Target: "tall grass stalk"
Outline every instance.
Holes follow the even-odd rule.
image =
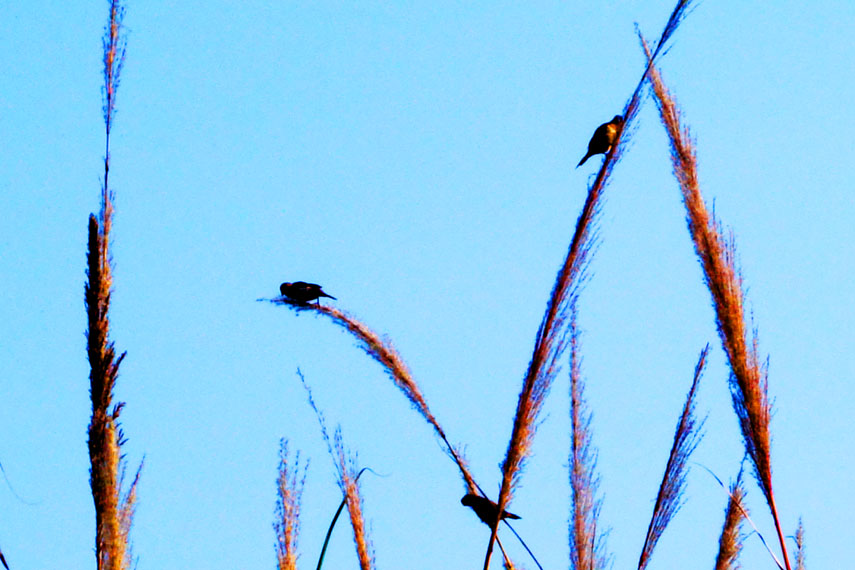
[[[699,185],[695,144],[688,129],[682,126],[681,114],[674,99],[662,81],[661,75],[650,58],[650,50],[641,38],[649,63],[649,77],[662,122],[669,137],[673,170],[680,186],[687,213],[687,226],[704,274],[704,280],[711,294],[719,336],[731,368],[729,379],[733,407],[742,433],[744,446],[753,468],[755,477],[769,507],[775,526],[786,569],[792,570],[778,513],[772,484],[770,423],[771,407],[768,395],[767,368],[760,363],[756,331],[749,331],[745,321],[744,300],[741,275],[737,268],[735,243],[732,234],[725,236],[720,223],[707,210]]]
[[[569,466],[572,508],[570,524],[570,561],[572,570],[602,570],[606,568],[607,558],[604,552],[603,536],[598,529],[602,499],[597,496],[599,483],[599,479],[595,472],[597,452],[592,444],[591,417],[584,395],[584,381],[581,375],[581,365],[579,353],[579,334],[576,323],[576,311],[574,305],[571,315],[570,327],[571,331],[570,406],[571,432],[571,448],[569,460]]]
[[[681,506],[688,470],[688,459],[701,439],[701,431],[704,421],[698,422],[695,416],[695,398],[709,350],[708,344],[701,352],[694,371],[693,380],[677,425],[672,446],[661,483],[657,495],[651,519],[638,563],[638,570],[643,570],[647,567],[656,545],[670,522]]]
[[[745,492],[742,479],[742,469],[741,469],[736,481],[730,486],[728,503],[725,509],[725,519],[719,541],[719,548],[716,560],[715,570],[737,570],[741,567],[738,562],[738,558],[742,550],[745,536],[742,531],[742,525],[746,517],[747,510],[744,506]]]
[[[569,306],[580,286],[591,250],[590,238],[600,206],[601,198],[614,166],[621,157],[628,138],[624,136],[637,114],[640,105],[642,88],[647,72],[646,68],[623,110],[624,123],[611,150],[607,153],[600,169],[588,192],[582,211],[578,217],[573,237],[564,262],[557,275],[545,314],[536,335],[534,350],[519,397],[511,435],[502,468],[502,482],[497,504],[499,514],[506,508],[518,483],[525,462],[531,451],[537,417],[554,378],[560,368],[559,362],[567,346],[566,328]],[[654,60],[676,30],[691,4],[691,0],[678,0],[663,31],[654,54]],[[498,519],[488,543],[483,570],[488,570],[498,526]]]
[[[404,394],[419,414],[428,422],[445,445],[447,452],[457,466],[469,492],[477,493],[480,489],[475,481],[461,452],[451,444],[444,430],[429,408],[426,400],[404,361],[389,341],[383,339],[367,326],[351,315],[335,308],[317,304],[306,304],[294,303],[283,297],[269,299],[274,304],[287,306],[298,312],[312,311],[327,317],[335,324],[345,329],[355,337],[363,351],[383,366],[391,380]]]
[[[125,43],[122,25],[124,9],[118,0],[112,0],[110,4],[109,20],[103,37],[104,66],[103,109],[106,132],[104,167],[100,212],[98,216],[90,215],[88,229],[87,280],[85,287],[85,303],[88,317],[87,350],[90,367],[90,393],[92,404],[92,414],[88,430],[88,443],[90,459],[90,482],[96,513],[96,556],[98,570],[118,570],[130,567],[131,555],[129,541],[141,465],[126,493],[122,494],[124,467],[121,450],[124,439],[118,424],[118,419],[124,404],[120,402],[113,404],[113,392],[124,353],[116,357],[114,345],[109,339],[109,312],[112,277],[110,249],[110,235],[113,211],[111,190],[109,186],[110,137],[115,111],[116,94],[125,57]]]
[[[298,554],[297,550],[300,526],[301,500],[306,478],[308,463],[304,465],[301,476],[299,451],[293,460],[289,459],[288,441],[283,438],[280,442],[280,458],[277,481],[277,491],[276,516],[273,527],[277,538],[276,547],[278,570],[296,570]]]

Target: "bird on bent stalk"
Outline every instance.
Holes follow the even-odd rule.
[[[336,300],[336,298],[324,292],[319,284],[298,281],[296,282],[285,282],[280,285],[280,294],[293,302],[301,304],[307,304],[316,299],[319,305],[319,297],[325,297]]]
[[[595,130],[593,135],[589,142],[587,153],[576,167],[577,168],[586,162],[592,156],[596,154],[606,154],[611,150],[624,123],[624,118],[620,115],[616,115],[610,122],[602,124]]]
[[[473,493],[467,493],[461,500],[461,504],[470,507],[482,522],[492,528],[497,520],[497,513],[498,505],[488,499]],[[515,514],[503,510],[501,519],[520,519],[521,517]]]
[[[461,500],[462,504],[471,508],[482,522],[492,530],[497,521],[497,517],[498,505],[488,499],[473,493],[467,493]],[[523,546],[532,558],[540,570],[543,570],[543,568],[523,539],[510,524],[506,522],[506,524]],[[503,509],[501,519],[520,519],[521,517]],[[504,554],[504,550],[497,536],[497,540],[500,548]]]

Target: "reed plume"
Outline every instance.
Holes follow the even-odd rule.
[[[87,350],[90,367],[90,394],[92,405],[92,414],[88,430],[88,444],[90,459],[90,482],[96,514],[96,557],[98,570],[117,570],[127,568],[131,565],[129,534],[133,519],[137,489],[142,463],[126,493],[121,492],[125,469],[121,451],[124,438],[118,422],[124,403],[113,403],[113,392],[121,363],[126,353],[116,357],[114,344],[109,339],[109,311],[112,282],[112,271],[110,249],[110,235],[113,211],[113,196],[109,184],[110,136],[114,117],[116,96],[121,71],[125,57],[125,42],[122,24],[124,9],[118,0],[112,0],[110,4],[109,20],[103,37],[104,65],[103,109],[106,132],[104,171],[99,216],[90,215],[88,229],[87,280],[85,287],[85,303],[88,317]]]
[[[310,388],[301,372],[298,368],[297,373],[307,393],[308,401],[318,420],[323,440],[334,463],[337,475],[337,482],[343,494],[343,499],[334,516],[327,533],[318,562],[317,569],[321,569],[327,547],[334,527],[343,508],[347,506],[354,535],[354,540],[361,569],[370,570],[374,563],[374,555],[367,536],[362,511],[362,500],[359,490],[359,480],[363,472],[370,469],[366,468],[357,471],[355,458],[346,456],[340,426],[336,430],[332,439],[329,435],[324,416],[315,402]]]
[[[276,517],[273,525],[277,540],[276,547],[278,570],[297,570],[297,565],[302,493],[305,485],[308,462],[304,465],[300,476],[300,455],[297,451],[292,465],[290,460],[287,440],[283,439],[280,442],[280,458],[277,481],[277,500],[275,512]]]
[[[661,484],[658,491],[647,533],[638,564],[638,570],[642,570],[647,567],[656,545],[670,522],[681,506],[688,472],[688,460],[701,438],[701,431],[704,421],[698,422],[695,416],[695,397],[705,365],[709,349],[708,344],[701,352],[694,372],[693,381],[676,428],[673,442]]]
[[[689,130],[681,125],[682,117],[675,100],[665,86],[660,73],[653,63],[646,42],[640,38],[649,62],[649,78],[661,119],[669,138],[673,171],[678,181],[687,213],[688,229],[703,271],[704,281],[711,294],[719,336],[730,365],[731,373],[728,380],[734,409],[739,423],[745,449],[752,465],[755,477],[763,493],[772,515],[787,570],[791,569],[772,486],[770,421],[771,407],[768,396],[767,368],[760,363],[756,331],[749,332],[745,322],[742,277],[737,268],[735,243],[732,233],[725,237],[721,225],[707,210],[699,186],[695,145]]]
[[[599,483],[599,479],[595,472],[597,452],[592,443],[591,417],[584,395],[584,381],[581,376],[579,349],[579,334],[576,323],[576,311],[574,306],[571,313],[570,328],[571,332],[570,341],[571,356],[570,385],[571,450],[569,460],[569,465],[572,508],[570,524],[570,561],[572,570],[602,570],[606,567],[607,559],[604,553],[603,537],[598,531],[599,517],[602,501],[597,495]]]
[[[448,454],[457,466],[469,492],[478,492],[480,489],[475,481],[461,452],[451,444],[444,430],[429,408],[425,398],[407,366],[390,341],[382,339],[377,333],[351,315],[335,308],[317,304],[305,304],[292,302],[285,297],[278,297],[268,300],[274,304],[287,306],[298,312],[311,311],[326,316],[335,324],[343,328],[356,338],[362,350],[381,365],[395,385],[401,390],[419,414],[428,422],[445,445]]]
[[[359,475],[355,458],[351,456],[346,457],[340,428],[335,432],[334,445],[337,460],[338,482],[345,497],[352,528],[354,541],[361,570],[371,570],[374,565],[374,554],[366,531],[362,507],[363,500],[360,492],[358,479]]]
[[[728,503],[725,509],[725,519],[719,541],[719,548],[716,560],[715,570],[737,570],[741,567],[737,561],[743,547],[744,537],[742,526],[748,512],[744,505],[745,491],[742,480],[742,469],[736,480],[730,487]]]
[[[794,538],[796,546],[795,558],[796,562],[796,570],[806,570],[805,561],[804,534],[804,525],[800,516],[797,529]]]
[[[566,326],[569,307],[580,287],[591,250],[590,236],[594,232],[595,220],[600,208],[601,198],[614,166],[621,157],[628,138],[625,134],[635,118],[640,105],[642,88],[647,72],[646,68],[623,110],[623,124],[594,181],[590,187],[582,210],[577,220],[573,237],[564,262],[557,275],[545,314],[536,335],[534,350],[519,397],[512,431],[502,468],[502,483],[498,499],[499,513],[507,506],[517,485],[525,462],[530,453],[538,415],[554,378],[560,369],[559,362],[567,346]],[[691,0],[678,0],[663,31],[654,54],[654,60],[676,30],[691,4]],[[498,526],[497,520],[488,543],[483,570],[488,570]]]

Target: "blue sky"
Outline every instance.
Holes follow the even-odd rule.
[[[531,2],[272,3],[248,2],[131,2],[127,11],[128,47],[112,144],[111,185],[115,189],[113,339],[127,354],[117,387],[131,467],[146,458],[133,537],[140,568],[274,568],[273,512],[278,440],[284,436],[311,461],[303,504],[302,567],[312,567],[339,497],[333,467],[295,371],[300,366],[331,426],[341,424],[346,444],[383,477],[363,476],[365,503],[379,568],[480,568],[489,530],[458,502],[464,487],[430,430],[378,367],[328,322],[254,300],[275,295],[281,281],[318,281],[347,310],[394,341],[452,441],[464,444],[478,483],[495,494],[516,402],[538,324],[599,156],[575,171],[593,129],[619,112],[644,67],[633,26],[656,38],[673,6],[667,1]],[[809,568],[843,567],[850,558],[853,380],[854,169],[851,144],[855,7],[849,2],[751,4],[706,1],[685,20],[661,66],[697,139],[702,191],[735,237],[762,354],[770,356],[774,481],[785,528],[805,517]],[[93,568],[94,513],[88,485],[86,438],[89,410],[83,291],[87,215],[97,210],[103,153],[100,44],[107,3],[35,2],[6,4],[0,18],[0,138],[0,183],[6,219],[0,225],[2,409],[0,459],[20,499],[0,485],[0,545],[13,568]],[[640,113],[630,148],[615,170],[599,220],[599,243],[579,306],[583,357],[605,501],[602,514],[616,568],[636,563],[678,414],[699,352],[708,341],[714,347],[700,391],[699,412],[710,414],[695,459],[725,479],[735,476],[742,453],[707,291],[692,249],[662,127],[649,99]],[[554,385],[526,472],[510,509],[524,517],[515,525],[546,568],[567,568],[567,376]],[[710,475],[696,467],[689,478],[685,505],[657,547],[651,568],[712,568],[726,497]],[[356,567],[347,527],[334,533],[327,568]],[[757,488],[748,487],[753,518],[768,539],[774,533]],[[757,537],[747,539],[744,567],[773,568]],[[533,568],[509,536],[513,558]]]

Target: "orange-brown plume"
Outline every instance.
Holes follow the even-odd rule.
[[[352,528],[354,541],[361,570],[371,570],[374,565],[374,554],[368,537],[363,514],[363,501],[360,491],[356,461],[354,457],[347,457],[343,444],[340,429],[335,432],[334,442],[339,480],[339,485],[345,497]]]
[[[303,467],[301,477],[300,470],[300,457],[298,452],[292,462],[289,456],[288,441],[283,438],[280,442],[280,460],[277,481],[277,490],[276,517],[273,525],[277,540],[276,547],[278,570],[297,570],[298,549],[297,551],[300,525],[301,500],[306,478],[308,463]]]
[[[770,422],[771,406],[768,396],[767,371],[759,362],[756,332],[749,332],[745,322],[744,299],[741,276],[736,265],[736,251],[733,235],[725,236],[720,223],[708,212],[700,190],[695,146],[688,129],[682,126],[680,112],[673,97],[668,91],[654,62],[650,60],[649,77],[661,119],[669,138],[673,171],[679,183],[687,213],[688,229],[703,271],[704,281],[711,294],[720,339],[731,368],[729,381],[734,409],[738,419],[746,452],[752,464],[755,476],[772,514],[787,570],[791,569],[772,486]],[[641,37],[644,50],[650,58],[650,51]]]
[[[719,541],[719,548],[716,560],[715,570],[738,570],[740,566],[737,559],[743,547],[744,535],[742,531],[742,525],[746,517],[747,510],[744,504],[745,492],[742,480],[742,473],[741,469],[738,478],[730,487],[728,503],[725,509],[725,519]]]
[[[88,317],[87,338],[87,352],[90,365],[90,393],[92,405],[92,414],[88,430],[88,444],[90,459],[90,482],[96,514],[96,557],[98,570],[118,570],[130,567],[131,561],[129,534],[132,523],[141,464],[127,492],[121,493],[124,470],[121,449],[124,440],[118,421],[123,406],[121,402],[113,404],[113,392],[124,353],[117,357],[113,343],[109,339],[109,313],[112,278],[110,239],[113,210],[109,178],[110,133],[115,112],[115,98],[124,57],[124,37],[122,33],[123,8],[118,0],[110,2],[110,14],[103,41],[104,55],[104,97],[103,108],[106,131],[103,184],[101,191],[101,208],[98,216],[90,215],[88,227],[87,278],[85,289],[85,303]]]

